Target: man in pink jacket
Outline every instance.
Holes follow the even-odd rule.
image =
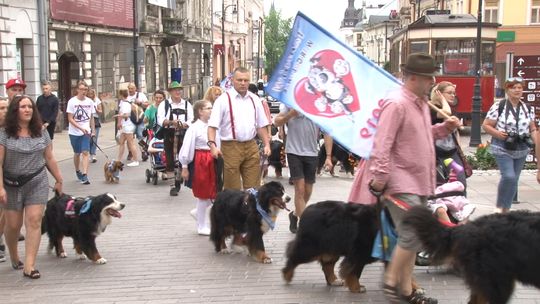
[[[460,125],[457,117],[452,117],[443,123],[432,126],[431,123],[427,97],[434,82],[434,75],[438,68],[433,58],[429,54],[416,53],[409,56],[406,63],[401,65],[404,84],[400,89],[389,94],[382,109],[370,159],[364,165],[364,172],[359,172],[350,197],[350,202],[371,203],[374,197],[365,190],[370,186],[374,190],[394,197],[411,205],[426,205],[428,196],[432,195],[436,186],[434,138],[443,138]],[[391,202],[385,202],[396,225],[399,238],[386,272],[384,282],[384,292],[390,303],[437,303],[436,299],[427,297],[412,290],[411,283],[416,253],[421,249],[421,244],[412,229],[400,224],[405,212]]]

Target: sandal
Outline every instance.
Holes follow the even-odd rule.
[[[428,297],[423,294],[415,293],[417,292],[412,292],[411,295],[407,296],[402,296],[402,299],[408,303],[415,304],[437,304],[438,300],[431,298]]]
[[[396,286],[392,286],[385,283],[383,285],[383,292],[389,303],[394,304],[400,304],[401,302],[401,298],[400,298],[398,289]]]
[[[40,277],[40,272],[36,269],[33,270],[28,274],[23,271],[23,276],[26,277],[30,278],[31,279],[39,279]]]
[[[24,264],[20,260],[17,262],[12,262],[11,265],[14,270],[20,270],[24,268]]]

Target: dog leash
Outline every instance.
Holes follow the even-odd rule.
[[[90,137],[92,144],[93,144],[97,147],[99,151],[101,151],[108,161],[110,161],[110,158],[108,156],[101,148],[97,143],[96,141],[96,137],[94,136],[90,136]]]

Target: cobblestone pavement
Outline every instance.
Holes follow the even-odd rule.
[[[104,265],[95,265],[88,261],[77,260],[69,238],[63,240],[69,257],[60,259],[46,252],[47,240],[43,236],[36,267],[42,272],[42,278],[36,281],[23,278],[21,271],[12,270],[8,263],[0,263],[0,303],[386,303],[381,289],[382,263],[375,263],[365,268],[361,281],[369,290],[364,294],[353,294],[342,287],[327,287],[318,263],[300,265],[290,286],[283,283],[280,270],[285,264],[284,253],[286,243],[294,237],[288,230],[288,220],[285,212],[279,215],[276,229],[265,234],[265,245],[274,262],[268,265],[260,264],[243,255],[220,255],[215,253],[207,237],[197,236],[195,224],[189,212],[195,205],[190,192],[183,188],[178,197],[169,198],[167,181],[160,181],[156,186],[145,183],[144,171],[150,164],[142,162],[140,167],[126,169],[122,172],[120,185],[105,185],[102,170],[104,154],[98,153],[99,163],[92,164],[89,176],[92,183],[86,186],[76,182],[66,133],[57,134],[54,145],[64,177],[66,193],[83,196],[111,192],[127,204],[121,219],[116,219],[97,240],[99,251],[109,262]],[[466,303],[468,292],[461,279],[441,268],[416,267],[415,275],[428,294],[439,299],[439,303]],[[476,174],[469,179],[469,198],[479,206],[474,216],[490,213],[493,209],[498,173]],[[353,179],[324,176],[317,180],[312,202],[330,199],[345,200]],[[515,207],[538,211],[538,195],[540,188],[536,181],[534,172],[524,172],[520,184],[520,204]],[[512,303],[540,303],[540,292],[534,288],[518,285]],[[113,146],[112,126],[106,124],[102,134],[112,134],[102,138],[102,147]],[[116,148],[109,147],[104,150],[111,158],[115,158]],[[287,183],[286,189],[290,194],[294,190]],[[20,243],[21,256],[25,247]]]

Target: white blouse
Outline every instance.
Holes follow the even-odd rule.
[[[187,168],[188,164],[192,162],[194,158],[195,150],[210,150],[210,149],[207,143],[208,139],[208,124],[200,120],[196,120],[187,130],[183,142],[182,146],[180,150],[178,158],[183,168]],[[216,133],[216,144],[219,148],[219,137]]]

